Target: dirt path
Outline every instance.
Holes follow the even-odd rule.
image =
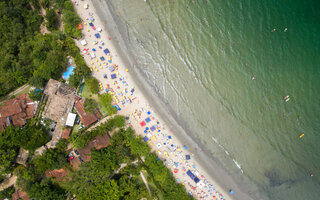
[[[15,184],[17,180],[17,176],[14,175],[9,178],[3,181],[0,185],[0,191],[1,191]]]

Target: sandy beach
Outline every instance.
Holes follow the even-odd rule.
[[[103,15],[94,6],[101,5],[100,9],[103,8],[106,15],[110,15],[108,20],[112,21],[111,15],[105,2],[94,1],[95,5],[89,0],[81,1],[73,2],[76,10],[82,19],[83,33],[83,38],[75,41],[80,48],[88,66],[91,68],[93,76],[101,83],[100,88],[100,93],[105,93],[106,89],[112,95],[114,102],[121,109],[118,113],[127,117],[128,125],[135,130],[137,134],[141,135],[144,139],[164,162],[174,175],[177,181],[185,186],[188,193],[192,194],[197,199],[252,199],[242,192],[226,172],[219,168],[218,163],[214,163],[206,157],[206,152],[202,151],[195,143],[191,148],[192,138],[186,143],[187,138],[181,140],[182,135],[178,135],[178,131],[169,124],[170,118],[164,119],[165,118],[158,105],[153,105],[152,99],[146,97],[145,93],[141,90],[141,86],[135,78],[138,74],[134,72],[134,66],[130,66],[127,56],[119,53],[119,46],[123,41],[118,40],[121,36],[116,38],[113,34],[118,33],[114,30],[108,32],[106,25],[104,22],[105,18],[97,14]],[[187,174],[188,171],[199,179],[198,183],[191,179]],[[229,194],[230,188],[235,192],[234,196]],[[114,25],[109,22],[108,26]]]

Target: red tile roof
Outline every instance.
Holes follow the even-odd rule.
[[[94,123],[95,122],[99,119],[103,118],[102,117],[100,113],[97,109],[95,110],[94,114],[86,113],[84,109],[84,106],[85,98],[81,98],[77,96],[75,96],[75,102],[74,106],[76,110],[80,117],[80,119],[84,126],[87,127]]]
[[[22,126],[25,124],[25,120],[32,118],[34,115],[34,106],[32,101],[29,97],[28,94],[23,94],[11,99],[3,102],[4,106],[0,106],[0,131],[4,130],[8,125],[12,124],[15,126]]]
[[[12,194],[12,200],[19,200],[17,199],[29,200],[29,199],[26,192],[23,191],[19,189],[15,191],[16,192]]]
[[[47,177],[55,177],[57,181],[61,181],[64,182],[68,180],[67,178],[66,178],[70,171],[66,169],[62,169],[64,168],[60,169],[55,169],[51,171],[46,171],[45,174]]]
[[[66,127],[64,131],[63,132],[61,137],[65,139],[68,139],[71,131],[71,128],[70,127]]]

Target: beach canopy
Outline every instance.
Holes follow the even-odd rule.
[[[95,36],[96,38],[100,38],[100,34],[98,33],[96,33]]]
[[[104,78],[107,78],[107,74],[104,74]]]
[[[109,69],[110,72],[113,72],[115,70],[113,66],[110,66]]]
[[[141,128],[142,127],[146,125],[147,124],[143,121],[141,122],[140,123]]]
[[[186,160],[190,160],[191,159],[190,155],[186,155]]]
[[[104,52],[107,56],[110,52],[107,47],[104,51]]]
[[[150,129],[152,132],[156,129],[155,126],[151,126]]]
[[[101,58],[100,56],[100,60],[103,61],[106,59],[102,56]]]
[[[116,79],[116,74],[111,74],[111,78],[114,79]]]
[[[149,117],[148,117],[144,120],[148,123],[151,121]]]
[[[86,40],[82,40],[81,43],[83,46],[87,45],[87,44]]]
[[[148,137],[145,136],[143,139],[145,143],[146,142],[148,141]]]

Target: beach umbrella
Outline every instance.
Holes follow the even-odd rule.
[[[229,192],[232,196],[234,193],[234,191],[233,190],[229,190]]]
[[[183,149],[187,149],[187,146],[186,145],[182,146],[185,148]]]
[[[109,37],[107,37],[108,40],[112,40],[111,39],[110,35]]]
[[[149,115],[152,113],[149,111],[146,113]]]
[[[172,139],[172,137],[170,136],[168,136],[168,139]]]
[[[91,50],[95,52],[97,50],[94,48]]]
[[[178,171],[180,170],[176,169],[175,168],[174,173],[178,173]]]

